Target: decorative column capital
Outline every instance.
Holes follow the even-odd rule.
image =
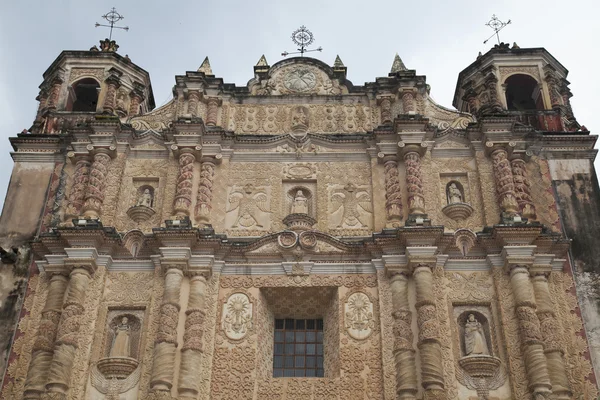
[[[406,159],[406,155],[413,153],[417,153],[419,157],[423,157],[426,153],[429,145],[425,142],[415,143],[407,143],[403,141],[399,141],[397,145],[399,149],[400,156]]]

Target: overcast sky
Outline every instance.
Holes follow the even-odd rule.
[[[60,1],[2,0],[0,9],[0,199],[4,199],[13,163],[9,155],[11,149],[8,138],[31,126],[37,107],[36,97],[43,73],[62,50],[87,50],[109,34],[107,28],[94,28],[94,22],[106,22],[100,18],[114,6],[126,18],[121,22],[131,28],[128,32],[117,30],[113,35],[120,47],[119,52],[150,73],[157,107],[170,100],[175,76],[198,68],[205,56],[209,56],[214,74],[230,84],[245,85],[253,75],[253,67],[263,53],[271,65],[282,59],[281,52],[295,50],[290,38],[291,32],[303,24],[315,34],[315,46],[323,46],[323,52],[311,54],[331,65],[338,53],[348,69],[348,77],[356,86],[388,74],[395,52],[399,53],[408,68],[417,70],[418,75],[426,75],[434,100],[447,107],[451,106],[458,73],[475,60],[479,51],[485,53],[495,42],[491,40],[484,46],[483,41],[494,32],[484,24],[495,14],[503,21],[511,19],[512,23],[501,32],[501,40],[512,43],[516,41],[520,47],[544,47],[568,69],[573,94],[572,103],[576,118],[596,135],[600,129],[600,123],[594,116],[596,96],[600,91],[600,81],[598,77],[600,28],[598,21],[600,0],[543,1],[535,0],[470,1],[464,0],[327,1],[247,0],[144,1],[66,0]]]

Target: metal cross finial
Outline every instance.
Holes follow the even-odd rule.
[[[482,43],[486,44],[495,34],[496,36],[499,44],[501,43],[499,37],[499,31],[503,29],[507,25],[511,24],[511,20],[509,20],[506,23],[501,21],[493,14],[493,15],[490,21],[484,25],[488,26],[494,30],[494,34],[493,34],[487,39]]]
[[[298,52],[294,52],[290,53],[286,51],[280,54],[285,57],[290,54],[300,54],[302,58],[304,53],[309,52],[318,51],[322,51],[322,46],[316,49],[310,50],[307,49],[308,46],[313,43],[314,39],[313,34],[305,26],[301,26],[301,27],[293,32],[291,37],[293,42],[298,46]]]
[[[120,29],[127,31],[130,29],[126,25],[125,27],[115,26],[115,23],[123,19],[125,17],[118,13],[113,6],[110,12],[102,16],[102,17],[110,23],[110,25],[106,25],[98,23],[95,23],[95,28],[100,26],[105,27],[109,27],[110,31],[109,40],[112,40],[112,34],[113,28]]]

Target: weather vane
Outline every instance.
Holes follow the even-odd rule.
[[[95,28],[100,26],[105,27],[109,27],[110,31],[109,40],[112,40],[112,34],[113,28],[120,29],[127,31],[130,29],[126,25],[125,27],[115,26],[115,23],[123,19],[125,17],[118,13],[113,6],[110,12],[102,16],[102,17],[110,23],[110,25],[106,25],[98,23],[95,23]]]
[[[488,26],[494,30],[494,34],[493,34],[487,39],[482,43],[486,44],[495,34],[496,36],[499,44],[501,43],[499,37],[499,31],[503,29],[507,25],[511,24],[511,20],[509,20],[506,23],[501,21],[493,14],[492,19],[484,25]]]
[[[290,54],[300,54],[302,58],[304,53],[309,52],[318,51],[322,51],[322,47],[318,47],[317,49],[308,50],[307,47],[314,42],[314,36],[305,26],[301,26],[301,27],[293,32],[291,38],[294,43],[299,47],[297,52],[288,53],[287,50],[280,54],[285,57]]]

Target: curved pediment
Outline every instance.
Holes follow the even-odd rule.
[[[253,79],[248,82],[248,89],[252,95],[335,95],[348,94],[349,92],[345,79],[336,77],[334,71],[331,67],[319,60],[306,57],[297,57],[278,62],[270,68],[266,74],[259,74]]]

